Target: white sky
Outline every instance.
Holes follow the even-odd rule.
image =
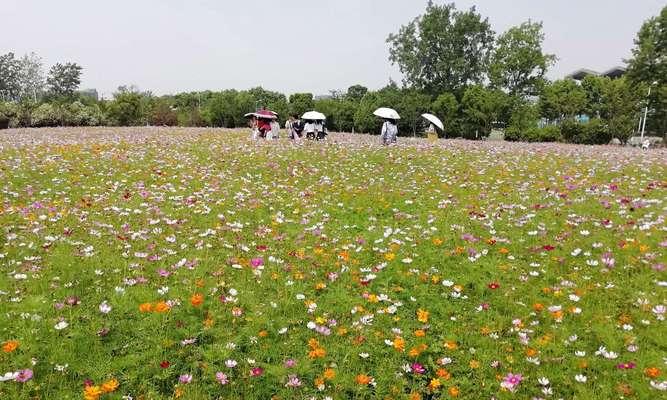
[[[56,62],[73,61],[84,66],[82,88],[95,88],[108,97],[118,85],[133,84],[158,94],[195,90],[244,89],[260,85],[268,89],[289,93],[305,91],[324,95],[331,89],[344,89],[357,83],[376,89],[385,85],[391,77],[400,83],[400,72],[388,62],[387,36],[424,11],[426,0],[254,0],[240,1],[218,0],[0,0],[0,53],[12,51],[19,55],[32,51],[42,56],[47,67]],[[665,0],[455,0],[458,9],[466,9],[473,5],[489,19],[496,33],[527,20],[543,21],[546,38],[544,49],[559,56],[559,61],[548,75],[555,79],[581,67],[603,70],[622,64],[622,59],[629,56],[633,40],[643,21],[658,14]]]

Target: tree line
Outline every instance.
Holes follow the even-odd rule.
[[[444,137],[484,138],[495,128],[504,128],[506,139],[528,141],[564,141],[576,143],[608,143],[612,137],[624,141],[636,132],[644,112],[648,114],[646,130],[662,136],[667,130],[667,6],[657,16],[646,21],[637,35],[626,75],[616,79],[591,75],[579,82],[569,79],[549,81],[545,76],[558,57],[543,50],[544,32],[540,22],[527,21],[498,35],[492,30],[489,21],[474,9],[460,10],[453,4],[437,5],[430,1],[424,13],[387,37],[390,62],[399,66],[404,78],[400,84],[392,81],[379,90],[371,90],[359,84],[342,91],[333,91],[325,98],[316,98],[310,93],[283,94],[258,87],[254,89],[192,92],[158,96],[133,86],[120,86],[110,100],[97,100],[78,91],[83,68],[75,63],[58,63],[44,76],[41,59],[33,53],[18,59],[10,52],[0,58],[0,125],[21,126],[159,125],[178,126],[242,127],[247,123],[243,115],[263,106],[278,112],[283,122],[287,116],[315,109],[327,115],[329,130],[377,133],[380,124],[371,112],[381,106],[392,106],[402,115],[399,128],[402,135],[417,135],[423,130],[420,114],[431,111],[445,122]]]

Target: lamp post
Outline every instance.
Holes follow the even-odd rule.
[[[653,85],[657,84],[657,81],[654,81],[649,87],[648,93],[647,95],[647,99],[642,126],[641,133],[641,140],[643,144],[644,138],[645,130],[648,111],[648,106],[649,106],[651,90]]]

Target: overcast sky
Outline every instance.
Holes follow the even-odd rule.
[[[158,94],[195,90],[243,89],[258,86],[287,93],[306,91],[324,95],[331,89],[344,89],[358,82],[375,90],[385,85],[390,77],[400,82],[400,72],[388,62],[387,36],[424,11],[426,0],[145,0],[0,0],[0,53],[12,51],[19,55],[33,51],[42,56],[47,67],[56,62],[72,61],[84,66],[82,88],[95,88],[108,97],[118,85],[133,84]],[[494,30],[499,33],[526,20],[543,21],[546,38],[544,49],[560,58],[548,75],[555,79],[581,67],[602,70],[618,65],[629,56],[633,40],[643,21],[658,14],[665,0],[457,0],[456,4],[460,10],[475,5],[481,14],[488,17]]]

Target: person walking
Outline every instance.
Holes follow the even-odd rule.
[[[275,139],[275,140],[279,139],[280,133],[280,125],[278,121],[274,119],[270,122],[271,134],[271,139]]]
[[[381,144],[386,145],[394,144],[397,142],[398,128],[395,120],[390,119],[386,119],[382,126],[381,133],[380,138],[381,136]]]

